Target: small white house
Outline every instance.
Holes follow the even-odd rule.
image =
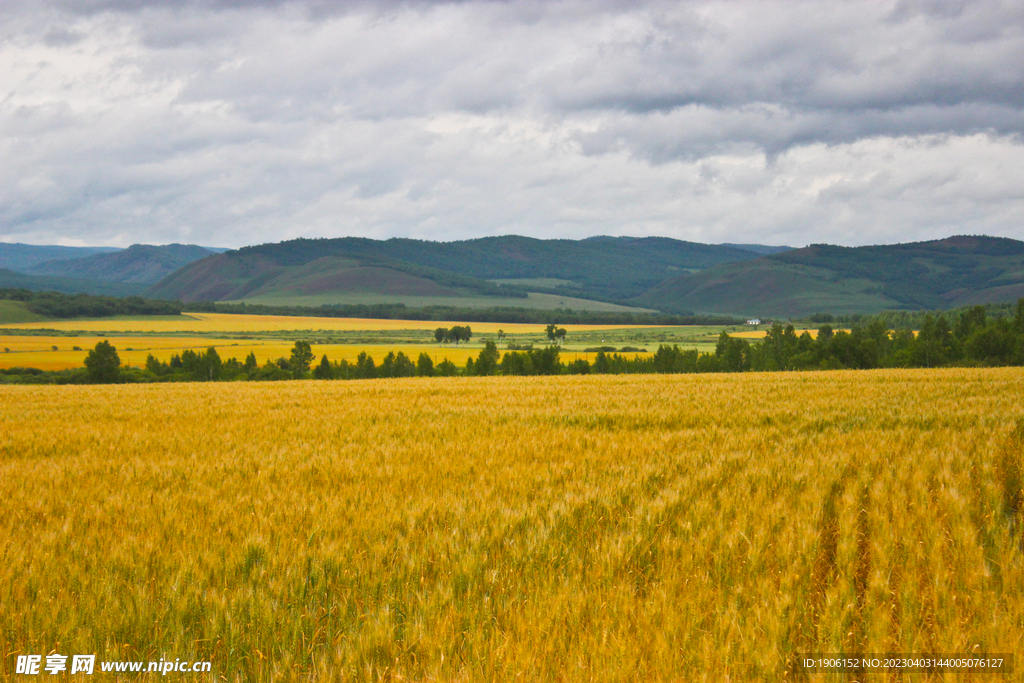
[[[748,319],[745,324],[757,326],[761,324],[761,323],[760,319],[756,318],[752,319]]]

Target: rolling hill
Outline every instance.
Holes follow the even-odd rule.
[[[160,246],[136,244],[124,249],[109,253],[101,253],[79,257],[47,261],[30,266],[23,271],[32,275],[67,277],[86,280],[152,285],[188,264],[216,253],[213,249],[192,245],[173,244]]]
[[[0,268],[21,272],[25,272],[30,268],[44,262],[60,259],[74,259],[93,255],[117,252],[120,248],[110,247],[73,247],[53,245],[33,245],[17,243],[0,243]]]
[[[764,256],[752,261],[722,265],[664,281],[633,301],[668,312],[684,310],[735,315],[796,317],[817,313],[870,313],[890,309],[942,309],[978,303],[1014,301],[1024,295],[1024,241],[980,236],[957,236],[940,240],[905,244],[859,247],[819,245]]]
[[[963,236],[917,243],[847,248],[821,244],[798,249],[750,244],[706,245],[664,238],[597,237],[580,240],[542,240],[514,235],[449,242],[435,242],[398,238],[381,241],[363,238],[303,239],[254,246],[221,253],[193,245],[133,246],[126,250],[32,264],[33,276],[0,269],[0,286],[113,295],[141,294],[185,301],[239,301],[272,305],[383,304],[401,303],[410,306],[565,308],[592,310],[687,312],[768,317],[798,317],[820,312],[839,314],[950,308],[977,303],[1014,301],[1024,295],[1024,242],[1003,238]],[[22,264],[44,252],[27,253],[24,245],[0,245],[19,248]],[[164,276],[147,290],[144,285]]]
[[[569,308],[580,310],[640,312],[646,309],[556,295],[530,293],[517,289],[499,286],[487,281],[423,266],[383,258],[322,256],[306,263],[292,254],[283,255],[262,250],[241,250],[210,257],[190,265],[167,278],[149,291],[149,296],[194,301],[209,300],[280,306],[312,306],[346,304],[403,304],[411,307],[448,306],[463,308],[515,307],[548,309]]]
[[[486,281],[426,267],[380,258],[333,256],[306,252],[300,257],[286,250],[280,253],[270,250],[244,249],[212,256],[189,265],[160,282],[149,291],[151,297],[186,300],[241,301],[290,305],[318,305],[326,303],[379,302],[412,299],[466,299],[483,298],[504,304],[526,298],[526,293],[502,288]]]
[[[699,244],[664,238],[599,237],[582,240],[545,240],[516,236],[503,236],[451,242],[435,242],[398,238],[381,241],[363,238],[305,239],[247,247],[190,265],[159,283],[149,292],[153,296],[198,300],[280,299],[345,294],[351,302],[354,296],[404,298],[524,297],[527,291],[549,295],[555,305],[596,307],[579,301],[585,299],[615,304],[640,295],[667,278],[718,264],[758,258],[758,252],[729,246]],[[515,305],[530,305],[525,300]]]
[[[74,294],[82,293],[87,294],[119,297],[141,295],[146,291],[147,287],[139,284],[110,282],[59,277],[29,275],[11,270],[0,268],[0,288],[25,289],[36,291],[54,291],[63,293]]]

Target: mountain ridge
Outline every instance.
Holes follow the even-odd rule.
[[[23,271],[31,275],[64,277],[131,284],[153,285],[187,264],[214,254],[215,250],[199,246],[174,243],[167,245],[156,245],[134,244],[125,249],[109,253],[99,253],[76,258],[52,260],[36,264]]]
[[[800,316],[820,312],[843,313],[869,313],[895,309],[916,310],[949,308],[968,304],[1011,301],[1024,295],[1024,242],[1008,238],[958,235],[942,239],[899,244],[853,247],[819,244],[767,256],[741,264],[727,264],[666,280],[638,298],[634,302],[664,310],[692,310],[696,312],[755,316]]]
[[[136,296],[144,294],[147,288],[145,285],[45,276],[37,276],[2,268],[0,268],[0,289],[26,289],[34,291],[52,291],[70,294],[90,294],[100,296],[113,296],[117,297]]]
[[[113,247],[74,247],[58,245],[33,245],[29,244],[0,242],[0,268],[6,269],[17,272],[25,272],[25,270],[43,262],[61,259],[71,259],[100,254],[118,252],[121,248]]]
[[[117,291],[98,281],[47,276],[41,279],[8,271],[0,271],[0,281],[14,287],[112,294],[138,294],[189,301],[244,301],[280,305],[403,303],[412,307],[433,305],[564,308],[612,307],[753,317],[798,317],[818,313],[873,313],[888,310],[937,310],[981,303],[1013,301],[1024,295],[1024,241],[980,235],[956,235],[938,240],[854,247],[816,243],[799,249],[747,244],[706,245],[660,237],[623,237],[597,236],[580,240],[548,240],[512,235],[446,242],[393,238],[384,241],[365,238],[300,239],[249,246],[216,254],[195,245],[136,246],[114,253],[92,255],[45,266],[66,275],[72,272],[98,273],[80,268],[134,257],[135,271],[123,268],[118,277],[140,279],[140,254],[187,250],[190,261],[146,289],[128,281]]]
[[[706,268],[714,264],[758,258],[758,253],[732,247],[694,243],[660,237],[599,237],[582,240],[547,240],[511,235],[446,242],[394,238],[383,240],[353,237],[325,239],[301,239],[244,247],[234,251],[222,262],[264,258],[282,267],[299,266],[324,256],[364,259],[371,258],[429,268],[479,280],[502,280],[504,290],[532,291],[531,286],[551,295],[619,302],[638,296],[673,274]],[[154,287],[152,295],[163,295],[172,290],[188,299],[199,297],[204,287],[191,291],[181,286],[188,277],[187,272],[174,274],[174,288],[165,280]],[[207,281],[210,277],[199,273],[206,266],[193,265],[194,273]],[[218,296],[225,296],[224,287],[205,288]],[[558,280],[538,285],[535,280]]]

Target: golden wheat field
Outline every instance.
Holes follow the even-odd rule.
[[[449,327],[455,324],[468,324],[478,333],[492,334],[501,329],[511,334],[535,333],[545,326],[536,324],[476,322],[470,323],[385,319],[336,318],[188,312],[182,316],[153,319],[129,319],[68,320],[4,324],[4,328],[30,330],[90,331],[111,334],[131,332],[142,333],[251,333],[281,331],[306,331],[415,330],[433,330],[439,327]],[[629,329],[643,329],[653,326],[621,325],[573,325],[573,330],[586,331]]]
[[[348,319],[201,313],[189,313],[183,316],[154,319],[116,319],[49,321],[34,323],[6,324],[0,331],[0,369],[27,367],[50,371],[82,367],[87,354],[98,342],[106,340],[115,346],[123,364],[141,368],[150,354],[165,363],[186,349],[201,352],[212,345],[224,360],[234,357],[241,361],[252,351],[260,364],[288,356],[295,340],[314,338],[313,350],[318,359],[325,354],[333,361],[353,361],[364,351],[379,364],[388,353],[403,352],[413,360],[423,351],[438,363],[446,358],[461,366],[471,357],[476,357],[482,348],[479,335],[493,335],[501,328],[512,342],[516,337],[543,338],[543,326],[535,324],[457,323],[430,321]],[[424,332],[455,324],[469,324],[478,336],[475,344],[467,347],[424,343]],[[316,343],[315,338],[334,333],[376,333],[393,331],[394,337],[351,343]],[[573,334],[609,331],[618,333],[659,329],[648,326],[612,325],[572,325]],[[582,349],[593,344],[583,343],[578,350],[564,352],[567,358],[588,357]],[[3,334],[4,330],[22,332],[18,334]],[[415,331],[415,336],[402,334]],[[639,353],[629,352],[631,358]]]
[[[430,379],[222,384],[0,387],[0,538],[0,640],[8,676],[14,655],[33,652],[94,653],[106,659],[199,659],[213,662],[212,674],[184,676],[190,680],[677,681],[787,681],[795,652],[1014,653],[1018,673],[983,680],[1024,680],[1024,564],[1021,513],[1024,372],[1015,368],[710,375]],[[870,680],[972,680],[966,675],[914,676]],[[814,673],[809,680],[848,680]]]

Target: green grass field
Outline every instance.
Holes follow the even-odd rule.
[[[524,287],[538,287],[543,288],[566,287],[577,287],[578,284],[569,280],[553,278],[513,278],[511,279],[493,279],[489,281],[501,285],[514,285]]]
[[[45,316],[38,315],[28,310],[23,302],[6,300],[0,300],[0,324],[8,324],[34,322],[38,322],[48,320]]]

